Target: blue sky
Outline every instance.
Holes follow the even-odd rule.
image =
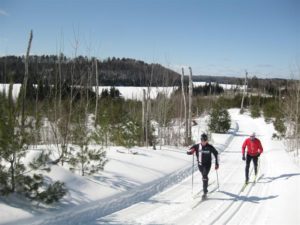
[[[95,56],[101,59],[114,56],[140,59],[150,63],[160,63],[180,72],[182,67],[191,66],[194,74],[241,76],[248,70],[249,74],[264,78],[279,77],[290,78],[296,75],[300,76],[300,0],[50,0],[0,0],[0,55],[25,54],[30,28],[34,34],[31,54],[57,54],[60,49],[68,56],[80,55]],[[78,47],[74,48],[77,40]]]

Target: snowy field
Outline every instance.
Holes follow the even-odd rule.
[[[159,93],[165,94],[165,95],[169,97],[177,88],[178,87],[150,87],[152,88],[144,87],[118,86],[114,88],[116,88],[120,91],[121,95],[124,99],[130,99],[142,101],[143,97],[143,93],[144,89],[147,97],[149,91],[149,95],[151,99],[155,99]],[[21,85],[22,84],[14,84],[13,87],[13,97],[15,100],[18,96],[20,91]],[[0,92],[4,92],[8,93],[9,89],[9,84],[0,84]],[[112,86],[99,86],[98,89],[100,95],[102,91],[106,89],[109,90]],[[96,92],[96,87],[91,88]]]
[[[8,198],[0,198],[0,224],[100,224],[106,225],[127,224],[243,224],[300,224],[300,194],[300,169],[285,151],[285,147],[282,141],[271,139],[274,129],[271,124],[266,124],[262,118],[253,119],[247,115],[239,115],[237,109],[232,109],[230,113],[233,121],[229,134],[212,134],[212,141],[220,153],[220,167],[218,171],[219,185],[219,191],[217,187],[217,174],[213,166],[209,175],[209,193],[207,201],[201,202],[199,198],[193,199],[193,195],[198,192],[202,193],[202,186],[200,174],[195,167],[193,190],[192,186],[192,157],[185,154],[186,148],[177,148],[170,146],[164,146],[162,150],[155,150],[143,148],[136,148],[132,149],[136,154],[128,154],[126,150],[120,147],[107,148],[107,154],[109,161],[103,173],[86,179],[73,174],[58,166],[53,167],[50,178],[63,180],[67,185],[69,192],[62,202],[49,208],[33,204],[27,204],[16,196],[12,196]],[[255,131],[262,142],[265,151],[260,158],[258,181],[250,184],[242,192],[245,164],[241,157],[241,145],[251,131]],[[200,133],[205,129],[206,117],[197,119],[198,125],[193,127],[193,137],[197,142]],[[253,178],[253,171],[249,179]]]
[[[124,97],[124,99],[130,99],[142,101],[143,97],[143,91],[145,91],[145,97],[147,97],[149,91],[149,95],[151,99],[155,99],[159,93],[163,94],[169,97],[177,88],[178,87],[150,87],[152,88],[144,87],[118,86],[114,88],[117,88],[120,92],[122,97]],[[98,87],[99,91],[99,95],[104,89],[110,90],[111,86],[100,86]],[[93,87],[93,89],[96,93],[96,87]]]
[[[13,99],[16,99],[18,96],[21,88],[21,84],[14,84],[13,86],[12,95]],[[9,87],[10,85],[8,84],[0,84],[0,92],[5,92],[7,95],[9,91]]]
[[[235,89],[240,90],[244,90],[245,86],[246,85],[242,85],[228,84],[219,84],[219,86],[223,87],[224,90],[233,90]],[[209,83],[205,82],[193,82],[193,86],[195,87],[202,86],[206,86],[204,85]],[[216,82],[211,82],[212,85],[216,84]]]
[[[115,87],[120,91],[121,95],[125,99],[130,99],[142,101],[143,97],[143,93],[144,89],[147,97],[149,91],[149,95],[151,99],[155,99],[159,93],[161,93],[169,97],[175,90],[176,92],[177,87],[152,87],[148,89],[148,87],[133,87],[127,86],[129,87],[117,86],[119,87]],[[243,90],[244,86],[242,85],[220,84],[218,85],[222,86],[225,90],[231,90],[236,89]],[[16,99],[19,94],[21,86],[21,84],[14,84],[13,89],[13,98]],[[9,89],[9,84],[0,84],[0,92],[1,92],[5,91],[7,94]],[[99,95],[105,89],[109,90],[112,86],[99,86],[98,89]],[[193,82],[194,87],[200,86],[204,86],[206,82]],[[96,87],[93,87],[93,89],[96,93]]]

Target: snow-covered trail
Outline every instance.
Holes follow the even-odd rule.
[[[284,150],[285,147],[282,141],[277,141],[271,140],[272,130],[270,126],[265,126],[264,122],[260,119],[257,124],[258,129],[264,134],[262,137],[262,142],[264,143],[265,153],[262,158],[262,166],[261,173],[263,176],[258,183],[251,190],[247,198],[243,200],[243,204],[237,215],[231,219],[231,224],[300,224],[300,196],[299,192],[300,188],[300,169],[292,160],[288,154]]]
[[[230,145],[220,154],[220,167],[218,174],[220,187],[217,191],[217,175],[213,164],[209,176],[209,196],[207,201],[201,202],[199,197],[193,200],[192,196],[198,192],[202,193],[202,179],[197,167],[195,166],[193,195],[192,191],[192,168],[188,163],[180,169],[161,178],[121,193],[106,198],[68,209],[58,213],[51,213],[7,224],[30,224],[34,225],[47,224],[57,224],[114,225],[118,224],[122,225],[151,224],[241,224],[300,224],[300,197],[298,193],[300,189],[300,169],[292,161],[286,152],[282,141],[272,140],[273,126],[265,123],[263,119],[253,119],[246,115],[240,115],[234,109],[231,113],[232,118],[239,128],[232,138],[215,135],[219,148],[224,149],[225,142]],[[255,184],[251,183],[242,191],[245,178],[245,163],[242,159],[241,150],[242,143],[252,131],[256,131],[258,137],[262,142],[265,151],[260,158],[260,166],[258,180]],[[252,163],[250,169],[250,180],[254,178]],[[192,157],[187,155],[181,155],[188,158],[192,165]],[[167,161],[157,163],[167,163]]]
[[[300,170],[291,160],[285,151],[281,141],[276,141],[271,139],[272,133],[272,129],[271,125],[267,125],[262,119],[253,119],[247,116],[241,115],[235,115],[235,119],[239,126],[239,130],[228,147],[221,155],[220,168],[218,172],[220,184],[220,190],[216,192],[216,173],[212,165],[210,176],[210,185],[209,190],[214,190],[209,196],[207,201],[201,202],[192,210],[192,205],[196,203],[191,196],[191,177],[189,177],[182,182],[146,201],[130,206],[130,207],[90,222],[89,224],[205,224],[300,224],[299,204],[300,200],[299,190],[300,186]],[[250,183],[244,191],[241,190],[245,179],[244,174],[245,164],[241,158],[241,146],[244,140],[252,130],[255,130],[262,143],[265,150],[260,159],[260,169],[257,184]],[[194,189],[202,190],[201,177],[197,170],[194,179]],[[253,171],[250,176],[253,180]],[[250,169],[253,169],[252,163]]]

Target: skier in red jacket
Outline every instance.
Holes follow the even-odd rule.
[[[248,183],[249,179],[249,169],[251,160],[253,160],[254,166],[255,175],[257,175],[257,172],[258,158],[263,151],[263,148],[261,143],[259,139],[257,138],[256,137],[255,132],[251,133],[250,137],[245,140],[242,146],[242,159],[245,160],[246,160],[246,167],[245,171],[246,179],[246,183]],[[245,158],[245,150],[247,146],[247,154]]]

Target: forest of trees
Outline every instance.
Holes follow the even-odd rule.
[[[280,88],[286,89],[285,90],[285,94],[286,92],[288,83],[288,79],[270,78],[271,79],[263,78],[258,78],[257,76],[253,75],[252,77],[247,80],[248,85],[248,89],[252,92],[258,92],[273,95],[278,95],[279,89]],[[193,76],[193,81],[196,82],[200,82],[213,83],[211,82],[222,84],[244,85],[244,80],[245,78],[236,77],[214,76],[203,75],[199,75],[197,76]],[[284,94],[282,90],[280,91]]]
[[[180,84],[180,75],[177,73],[158,64],[148,64],[142,61],[133,59],[125,58],[120,59],[114,57],[105,59],[101,61],[97,59],[80,56],[73,58],[68,58],[63,55],[44,55],[40,56],[34,55],[29,57],[29,70],[30,78],[35,84],[41,81],[51,84],[55,84],[55,74],[58,73],[58,63],[60,66],[62,80],[69,84],[70,84],[71,74],[76,81],[80,78],[88,79],[90,73],[95,73],[93,65],[96,59],[97,60],[98,66],[98,79],[99,85],[106,86],[171,86]],[[25,56],[6,56],[4,57],[0,57],[0,83],[22,83],[24,76],[24,66]],[[96,86],[96,80],[93,78],[89,84]]]

